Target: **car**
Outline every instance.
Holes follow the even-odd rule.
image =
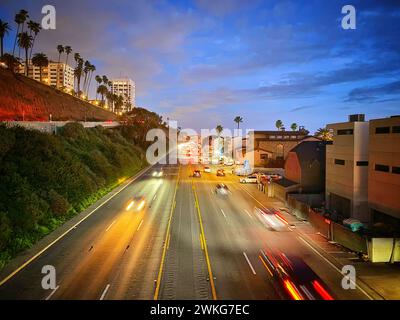
[[[273,283],[279,294],[286,298],[293,300],[334,300],[334,299],[327,289],[327,287],[314,271],[297,255],[284,253],[279,250],[272,251],[271,249],[261,250],[260,258],[268,272],[273,277]]]
[[[272,231],[288,231],[289,229],[287,228],[288,224],[286,220],[277,212],[273,209],[263,208],[263,209],[255,207],[254,210],[255,215],[256,215],[264,226],[268,229]]]
[[[201,173],[200,170],[194,170],[193,173],[193,177],[197,177],[200,178],[201,177]]]
[[[126,211],[140,211],[145,207],[146,203],[145,197],[143,196],[134,196],[129,202],[126,208]]]
[[[155,177],[162,177],[163,175],[163,170],[161,169],[162,170],[157,170],[153,171],[152,176]]]
[[[217,184],[216,187],[215,192],[218,196],[219,195],[225,196],[229,194],[229,192],[230,192],[228,187],[226,186],[228,185],[222,184]]]
[[[240,178],[240,183],[255,183],[259,182],[257,180],[257,176],[253,175],[249,176],[243,178]]]
[[[218,169],[216,175],[219,176],[225,176],[225,171],[222,169]]]
[[[229,161],[225,161],[224,164],[226,166],[233,166],[234,165],[234,161],[232,160],[227,160]]]
[[[209,173],[211,173],[211,168],[207,166],[205,167],[204,168],[204,172]]]

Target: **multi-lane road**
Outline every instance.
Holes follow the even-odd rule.
[[[275,287],[271,275],[260,257],[260,252],[267,246],[289,254],[293,253],[302,258],[324,282],[335,299],[369,299],[363,290],[344,290],[341,285],[342,276],[335,268],[304,240],[297,230],[292,228],[279,232],[269,230],[263,225],[254,212],[255,207],[274,205],[265,198],[258,199],[251,194],[255,185],[240,185],[238,177],[228,174],[224,177],[216,177],[214,166],[211,173],[203,173],[201,178],[192,177],[192,171],[198,166],[156,165],[95,209],[91,215],[24,265],[10,276],[0,279],[0,299],[281,299]],[[40,284],[44,275],[40,272],[45,265],[55,266],[57,289],[44,290]],[[147,204],[139,211],[127,210],[132,197],[144,196]],[[220,182],[227,183],[231,193],[225,198],[215,194],[215,185]],[[164,177],[153,177],[152,172],[163,167]]]

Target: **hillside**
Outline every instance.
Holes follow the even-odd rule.
[[[23,76],[14,74],[8,70],[0,68],[0,121],[8,120],[43,121],[48,121],[51,113],[53,121],[61,121],[70,120],[81,121],[85,120],[85,112],[87,121],[99,121],[116,120],[117,116],[115,114],[85,102],[70,95],[59,91],[53,88]]]
[[[110,191],[122,181],[135,174],[147,165],[143,150],[135,145],[128,136],[129,132],[124,132],[123,128],[105,129],[100,127],[84,129],[83,125],[76,123],[69,123],[62,128],[56,136],[35,130],[27,130],[21,127],[8,128],[0,123],[0,181],[0,269],[6,264],[9,259],[19,252],[29,247],[39,239],[53,230],[73,216],[83,210]]]

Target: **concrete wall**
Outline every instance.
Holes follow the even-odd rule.
[[[69,122],[67,121],[42,122],[31,121],[33,122],[27,121],[6,121],[5,124],[9,127],[16,126],[20,126],[28,129],[37,130],[44,132],[53,133],[57,133],[57,129],[62,127]],[[89,128],[99,126],[99,125],[108,128],[119,126],[121,123],[115,121],[113,122],[77,122],[81,124],[86,128]]]
[[[369,244],[368,253],[369,258],[373,262],[400,262],[400,239],[388,238],[372,238]]]
[[[400,126],[400,116],[393,118],[379,119],[370,121],[369,140],[369,163],[368,182],[369,186],[368,193],[368,200],[371,209],[377,210],[400,220],[400,174],[396,174],[392,172],[393,167],[400,167],[400,133],[375,134],[376,127],[390,127],[393,132],[392,126]],[[390,172],[381,172],[375,170],[375,164],[386,165],[390,167]]]
[[[342,214],[358,219],[366,224],[370,221],[368,206],[368,167],[364,166],[357,166],[357,161],[368,161],[368,141],[369,137],[368,128],[368,122],[347,122],[328,125],[328,128],[334,130],[333,144],[326,147],[326,193],[327,207],[331,210],[337,210],[329,201],[331,193],[350,200],[350,213]],[[354,134],[344,135],[338,135],[338,130],[344,130],[347,129],[352,129]],[[344,160],[344,165],[335,164],[335,159]]]

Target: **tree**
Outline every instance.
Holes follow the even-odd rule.
[[[44,53],[37,53],[33,56],[32,60],[32,64],[40,68],[40,82],[42,82],[42,69],[43,67],[47,67],[49,63],[49,61],[47,57]]]
[[[217,125],[216,128],[216,130],[219,137],[221,133],[222,133],[223,129],[222,125]]]
[[[106,75],[104,75],[102,76],[103,82],[105,85],[108,85],[109,80],[108,79]]]
[[[0,58],[3,57],[4,51],[4,39],[5,35],[9,35],[8,34],[11,29],[8,23],[0,19],[0,52],[1,50]]]
[[[239,116],[237,116],[234,118],[234,122],[238,123],[237,124],[238,129],[239,129],[240,123],[244,122],[243,121],[243,118]]]
[[[333,139],[333,135],[331,131],[327,128],[326,127],[324,128],[319,128],[314,134],[314,136],[320,139],[327,141],[332,141]]]
[[[92,64],[91,63],[89,70],[89,78],[86,90],[86,95],[89,96],[89,91],[90,87],[93,74],[96,69],[96,67]]]
[[[59,55],[58,56],[57,73],[57,83],[56,87],[59,88],[59,77],[60,67],[60,63],[61,55],[65,50],[63,45],[57,45],[57,50]]]
[[[24,49],[25,51],[25,75],[28,76],[29,65],[28,52],[30,47],[31,49],[33,38],[27,32],[23,32],[19,34],[18,39],[18,43],[19,47]]]
[[[292,130],[292,131],[296,131],[298,127],[299,126],[295,123],[292,123],[290,127]]]
[[[97,89],[97,93],[101,95],[101,105],[104,106],[104,96],[106,96],[108,92],[108,90],[106,86],[104,85],[99,85]]]
[[[21,63],[20,63],[19,59],[10,54],[7,53],[6,52],[0,60],[6,64],[9,70],[10,69],[14,74],[16,71],[17,67],[19,67]]]
[[[279,130],[281,130],[283,126],[283,122],[281,120],[277,120],[275,124],[276,128]]]
[[[81,95],[80,84],[83,71],[83,59],[81,58],[78,59],[77,65],[74,71],[74,75],[76,79],[77,85],[77,93],[79,97]]]
[[[98,74],[97,76],[96,74],[95,79],[97,83],[96,94],[96,99],[97,101],[98,93],[98,89],[100,85],[102,82],[102,76],[101,78]]]
[[[23,31],[23,26],[29,15],[27,11],[22,9],[15,15],[15,19],[14,20],[17,24],[17,29],[15,38],[14,43],[12,55],[15,55],[15,50],[18,38],[20,33],[20,28],[22,24],[22,29]],[[20,56],[19,57],[20,59]]]
[[[68,64],[68,60],[69,56],[72,52],[72,47],[70,46],[65,46],[64,50],[65,50],[66,55],[66,59],[65,63],[66,65]]]
[[[28,21],[27,25],[30,31],[30,35],[33,36],[32,46],[31,48],[29,57],[31,58],[32,56],[33,49],[34,45],[37,35],[40,31],[42,29],[40,24],[31,20],[29,21]]]
[[[116,112],[121,110],[122,107],[124,103],[124,98],[122,96],[118,95],[113,95],[113,98]]]

